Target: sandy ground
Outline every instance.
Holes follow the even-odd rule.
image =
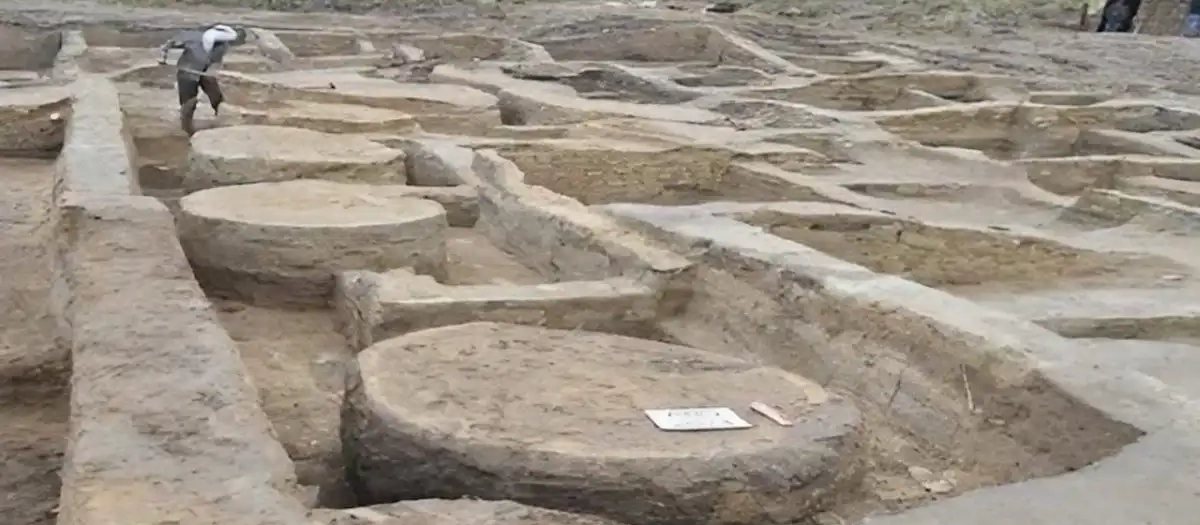
[[[58,474],[65,443],[68,407],[63,355],[55,349],[53,337],[54,323],[47,310],[51,265],[48,248],[47,206],[52,182],[52,161],[0,159],[0,171],[5,191],[0,194],[0,252],[7,255],[0,259],[0,360],[0,521],[8,525],[54,524],[60,482]]]

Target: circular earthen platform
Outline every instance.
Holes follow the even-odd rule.
[[[511,499],[532,505],[597,515],[628,523],[663,525],[690,524],[758,524],[794,522],[823,509],[834,494],[857,483],[861,416],[849,401],[833,396],[813,382],[781,370],[691,348],[608,334],[491,323],[473,323],[415,332],[372,345],[360,354],[350,374],[341,430],[350,479],[364,504],[425,498]],[[755,426],[751,429],[690,432],[658,430],[642,411],[646,408],[729,407]],[[797,422],[786,428],[751,412],[748,407],[755,400],[776,406]]]
[[[299,180],[215,188],[193,193],[181,199],[178,226],[180,239],[199,280],[213,293],[257,304],[324,304],[332,290],[334,273],[358,269],[381,271],[409,267],[420,273],[441,278],[445,262],[445,232],[448,227],[445,209],[438,202],[414,198],[372,196],[374,186],[311,180]]]
[[[327,133],[294,127],[246,125],[214,128],[197,132],[191,139],[191,148],[183,180],[184,187],[191,191],[238,184],[306,179],[387,184],[404,184],[406,180],[404,165],[404,153],[359,136]]]
[[[524,505],[511,501],[486,501],[465,499],[455,500],[443,500],[429,499],[366,507],[343,509],[313,509],[312,516],[316,523],[326,525],[364,525],[370,523],[420,525],[464,525],[468,524],[507,525],[618,525],[613,522],[594,516],[580,515]]]

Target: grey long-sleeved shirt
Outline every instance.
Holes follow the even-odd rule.
[[[182,49],[182,52],[176,64],[179,69],[200,72],[204,72],[213,64],[220,63],[231,45],[238,43],[241,38],[233,41],[215,42],[211,50],[207,52],[204,48],[203,36],[206,30],[191,30],[180,32],[170,39],[161,47],[162,55],[162,62],[166,61],[168,52],[172,49]]]

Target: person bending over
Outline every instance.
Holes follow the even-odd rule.
[[[211,67],[221,63],[226,53],[231,46],[243,44],[246,40],[246,32],[244,28],[221,24],[216,24],[203,29],[184,31],[169,39],[161,48],[162,55],[158,63],[165,64],[170,50],[181,48],[182,52],[176,64],[177,89],[180,107],[180,125],[190,137],[195,132],[193,118],[201,90],[205,93],[216,115],[219,111],[219,107],[223,100],[223,96],[216,78],[208,71]]]

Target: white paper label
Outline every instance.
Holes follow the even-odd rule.
[[[753,426],[736,414],[733,410],[723,407],[708,407],[704,408],[651,409],[643,411],[659,429],[669,431],[692,431],[741,429],[752,428]]]

